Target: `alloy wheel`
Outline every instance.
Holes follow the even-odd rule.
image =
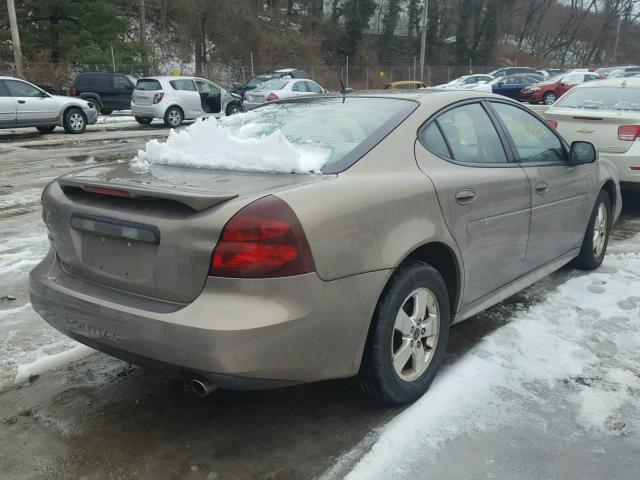
[[[81,131],[84,126],[84,120],[83,115],[77,112],[73,112],[69,117],[69,124],[71,128],[75,131]]]
[[[592,241],[594,257],[599,258],[603,251],[607,236],[608,216],[607,210],[603,201],[598,206],[593,229],[593,241]]]
[[[433,357],[439,337],[440,314],[437,298],[431,290],[422,287],[416,289],[406,298],[396,316],[392,338],[392,360],[395,373],[404,381],[410,382],[419,378],[427,369]]]

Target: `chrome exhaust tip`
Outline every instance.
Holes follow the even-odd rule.
[[[217,385],[205,379],[195,378],[191,379],[189,383],[192,390],[195,394],[201,397],[206,397],[218,389]]]

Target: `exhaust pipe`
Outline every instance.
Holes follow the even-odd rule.
[[[197,395],[201,397],[206,397],[217,390],[218,386],[206,379],[202,378],[195,378],[190,380],[190,386],[193,392]]]

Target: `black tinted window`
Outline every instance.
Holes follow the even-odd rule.
[[[519,108],[501,103],[494,103],[493,107],[512,138],[517,150],[518,157],[521,162],[563,162],[564,158],[562,145],[557,136],[553,134],[549,126],[532,115]]]
[[[159,81],[154,79],[139,79],[136,84],[136,89],[141,90],[145,90],[149,91],[156,90],[160,90],[162,89],[161,85]]]
[[[436,154],[448,158],[452,158],[444,138],[437,124],[434,122],[429,125],[426,129],[421,132],[421,139],[426,148]]]
[[[5,85],[4,81],[1,81],[0,79],[0,97],[5,97],[10,96],[10,95]]]
[[[177,80],[173,80],[169,82],[175,90],[184,91],[198,91],[193,80],[185,79],[179,79]]]
[[[453,157],[456,161],[474,163],[506,163],[507,159],[502,144],[490,118],[481,105],[476,103],[455,108],[444,113],[437,120],[449,144]]]

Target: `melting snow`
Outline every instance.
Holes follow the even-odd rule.
[[[330,156],[330,152],[308,145],[294,145],[278,130],[261,135],[265,124],[253,123],[249,120],[253,117],[249,113],[242,116],[250,122],[238,128],[234,128],[231,120],[218,120],[212,117],[204,120],[200,119],[188,127],[179,131],[171,130],[165,143],[154,139],[147,142],[145,150],[140,150],[131,162],[131,169],[138,171],[147,170],[154,164],[216,169],[265,172],[299,173],[308,173],[319,172]]]
[[[382,428],[374,444],[361,458],[346,479],[424,478],[425,465],[447,441],[463,434],[497,431],[507,426],[536,423],[543,429],[547,428],[544,412],[568,405],[566,415],[573,415],[576,428],[592,434],[619,435],[621,425],[627,431],[640,421],[637,406],[640,388],[640,237],[620,243],[620,250],[614,246],[600,269],[590,274],[575,276],[548,294],[545,300],[516,315],[512,321],[488,335],[468,353],[440,372],[427,394]],[[334,478],[340,469],[340,461],[322,478]],[[346,460],[355,453],[346,452]]]

